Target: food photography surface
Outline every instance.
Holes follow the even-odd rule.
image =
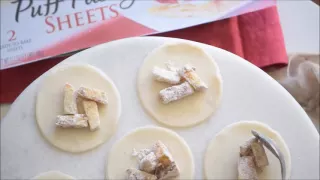
[[[54,67],[30,84],[13,103],[9,112],[1,122],[1,179],[117,179],[140,180],[199,179],[250,179],[254,180],[275,179],[319,179],[319,135],[304,111],[289,93],[262,71],[240,57],[221,49],[196,42],[172,38],[152,37],[138,37],[125,39],[99,45],[75,54]]]

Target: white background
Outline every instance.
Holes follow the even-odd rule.
[[[319,54],[319,9],[320,7],[316,4],[308,0],[290,0],[292,1],[278,0],[278,8],[286,45],[287,53],[315,53]]]

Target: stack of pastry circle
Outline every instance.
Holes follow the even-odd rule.
[[[222,82],[220,72],[213,58],[202,49],[194,45],[187,43],[175,43],[173,44],[167,44],[153,50],[146,58],[139,70],[137,81],[137,86],[139,98],[145,110],[154,118],[159,122],[168,126],[175,127],[186,127],[195,125],[208,119],[216,110],[220,102],[222,91]],[[175,66],[180,67],[190,64],[196,68],[196,74],[206,83],[207,88],[204,92],[191,94],[192,95],[168,104],[163,104],[159,97],[159,92],[168,87],[168,83],[163,83],[154,80],[152,73],[155,67],[166,69],[165,64],[168,61],[172,62]]]
[[[88,65],[79,65],[68,65],[52,70],[45,78],[37,96],[36,113],[36,117],[39,128],[45,138],[56,147],[68,152],[81,152],[89,150],[101,144],[110,138],[116,129],[117,122],[120,116],[121,106],[120,96],[114,84],[111,79],[98,69]],[[108,94],[108,106],[98,104],[98,108],[100,119],[100,129],[92,132],[87,128],[73,128],[65,129],[56,127],[56,119],[58,115],[64,114],[66,110],[64,107],[64,92],[62,87],[68,82],[76,89],[84,85],[91,88],[98,89]],[[80,114],[85,114],[81,103],[79,103],[77,108]]]

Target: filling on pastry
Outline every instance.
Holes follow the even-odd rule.
[[[249,139],[244,143],[244,144],[240,146],[240,151],[239,155],[240,155],[238,162],[238,179],[241,180],[245,180],[243,179],[250,180],[258,180],[258,174],[262,172],[264,167],[268,166],[269,164],[268,158],[263,145],[257,138],[253,137]]]
[[[209,87],[206,84],[199,76],[196,72],[196,68],[191,65],[192,64],[187,64],[182,67],[175,67],[172,63],[168,62],[166,64],[167,69],[160,68],[158,67],[154,67],[152,73],[155,80],[160,82],[164,82],[171,85],[175,85],[164,89],[159,92],[160,99],[163,104],[167,104],[171,102],[176,101],[183,98],[193,94],[196,91],[203,91]]]
[[[128,176],[127,177],[128,180],[133,180],[138,176],[134,175],[133,177],[132,172],[134,172],[140,176],[138,177],[144,177],[138,180],[146,180],[150,179],[163,180],[174,178],[179,176],[180,174],[179,169],[174,160],[169,150],[161,141],[158,141],[149,148],[147,149],[142,149],[138,151],[137,152],[134,148],[132,155],[137,158],[138,162],[138,164],[137,169],[133,168],[128,169],[127,172]]]
[[[64,105],[63,103],[64,115],[58,115],[56,121],[56,126],[63,128],[88,128],[92,131],[99,129],[100,125],[100,120],[98,108],[98,103],[103,104],[107,104],[108,100],[106,92],[96,89],[81,86],[77,91],[70,83],[66,83],[64,87]],[[84,114],[79,114],[77,108],[77,97],[82,97],[84,101],[81,101],[84,110]]]

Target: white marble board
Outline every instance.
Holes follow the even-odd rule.
[[[76,54],[59,64],[55,68],[67,63],[88,63],[102,70],[112,79],[120,92],[122,103],[122,112],[118,125],[118,130],[108,142],[91,151],[79,154],[66,153],[55,148],[42,137],[38,129],[35,119],[35,102],[38,88],[45,74],[40,77],[27,87],[12,105],[11,109],[1,123],[1,179],[23,179],[30,178],[39,173],[50,170],[58,170],[80,179],[100,179],[105,178],[105,164],[109,149],[113,144],[126,133],[137,127],[148,125],[155,125],[162,126],[152,119],[143,109],[138,99],[136,89],[136,79],[138,68],[148,53],[164,43],[181,41],[185,40],[156,37],[141,37],[120,40],[100,45]],[[196,166],[196,174],[195,179],[201,179],[203,175],[202,171],[203,157],[208,141],[225,126],[241,120],[256,120],[268,124],[282,135],[291,152],[292,162],[292,179],[319,179],[319,135],[312,123],[304,111],[289,93],[263,71],[241,58],[233,54],[218,48],[198,43],[191,42],[203,48],[213,56],[220,68],[223,80],[223,91],[222,102],[219,109],[211,119],[193,128],[173,129],[186,140],[192,151]]]

